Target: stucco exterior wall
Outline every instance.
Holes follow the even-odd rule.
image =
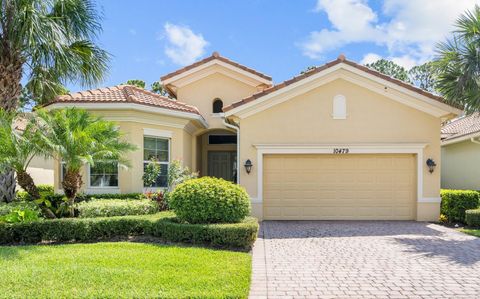
[[[261,218],[261,203],[256,203],[257,193],[257,183],[258,167],[256,144],[344,144],[347,149],[349,144],[384,143],[423,143],[428,144],[423,152],[423,159],[432,158],[439,164],[433,174],[429,173],[425,165],[423,169],[423,198],[439,198],[440,182],[440,119],[434,117],[425,113],[407,106],[361,86],[341,79],[338,79],[246,118],[240,120],[241,134],[240,165],[250,158],[254,166],[250,175],[242,168],[240,173],[241,177],[241,184],[245,187],[252,198],[254,215]],[[343,94],[347,100],[347,118],[343,120],[332,119],[333,100],[334,95]],[[417,220],[438,220],[438,203],[419,204],[417,208]]]
[[[469,139],[461,142],[445,145],[442,148],[441,154],[442,158],[441,183],[442,188],[451,189],[467,189],[480,190],[480,145],[472,142]]]
[[[215,98],[220,98],[223,102],[224,107],[243,98],[251,95],[257,91],[256,87],[247,84],[220,73],[214,73],[199,80],[179,88],[177,92],[177,99],[180,101],[197,107],[209,125],[210,128],[224,128],[221,117],[213,115],[212,105]]]
[[[90,111],[93,113],[101,115],[108,119],[114,120],[118,124],[120,131],[124,134],[123,138],[127,141],[137,146],[136,150],[129,153],[125,157],[131,162],[128,168],[119,167],[119,187],[99,188],[89,187],[88,169],[85,166],[81,171],[84,184],[81,191],[88,193],[122,193],[143,192],[143,137],[146,135],[156,136],[148,132],[171,135],[171,137],[164,137],[170,139],[170,162],[173,160],[181,160],[184,165],[192,169],[192,137],[183,127],[190,122],[184,119],[163,116],[133,111]],[[60,181],[60,161],[55,161],[55,190],[61,192]],[[155,123],[163,123],[166,125],[153,124]],[[126,121],[119,120],[124,118]],[[149,130],[146,134],[145,130]]]
[[[28,168],[27,167],[27,172],[31,175],[36,185],[42,184],[53,185],[54,183],[54,159],[46,159],[42,157],[34,157],[31,162]]]

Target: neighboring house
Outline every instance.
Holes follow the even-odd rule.
[[[263,219],[345,219],[438,220],[440,197],[440,172],[438,168],[430,174],[426,161],[433,158],[440,165],[440,123],[457,116],[461,111],[444,103],[442,98],[347,60],[342,54],[338,59],[274,86],[270,77],[234,62],[215,53],[209,57],[161,78],[163,84],[178,101],[172,100],[132,86],[124,85],[82,92],[60,97],[47,106],[51,108],[74,106],[83,108],[117,122],[129,141],[140,147],[129,155],[132,167],[126,170],[113,166],[95,164],[94,169],[87,167],[83,173],[86,192],[141,192],[144,188],[142,181],[143,167],[155,156],[165,171],[157,182],[157,187],[165,187],[168,162],[181,158],[183,164],[202,174],[236,180],[245,187],[251,198],[253,215]],[[62,173],[61,165],[57,163],[55,185],[58,190]],[[250,171],[244,166],[248,161],[252,164]]]
[[[441,184],[442,188],[455,189],[467,189],[480,190],[480,117],[477,113],[467,116],[463,116],[453,120],[442,127],[442,163]]]

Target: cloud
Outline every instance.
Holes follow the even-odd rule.
[[[374,53],[369,53],[365,55],[361,61],[361,64],[368,64],[373,63],[383,58],[379,55]]]
[[[375,11],[371,8],[366,0],[318,0],[315,11],[326,13],[332,28],[323,28],[317,31],[310,32],[309,36],[300,44],[304,54],[311,58],[317,59],[326,52],[351,44],[365,42],[385,47],[389,56],[394,58],[405,66],[424,62],[432,58],[435,52],[435,44],[445,39],[453,29],[453,24],[460,14],[468,9],[472,9],[475,4],[480,4],[480,0],[422,0],[420,4],[418,0],[385,0],[381,9]]]
[[[205,40],[201,34],[195,34],[189,27],[167,23],[164,26],[164,35],[168,43],[168,44],[165,48],[165,54],[175,63],[181,65],[187,65],[192,63],[205,53],[205,49],[209,43]]]
[[[137,35],[137,31],[134,29],[132,28],[128,30],[128,33],[134,36]]]

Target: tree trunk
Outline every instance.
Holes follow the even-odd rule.
[[[21,94],[21,84],[23,60],[19,55],[12,54],[5,48],[0,57],[0,107],[6,111],[14,111],[17,109],[19,98]],[[0,173],[0,201],[5,201],[9,202],[14,200],[15,196],[15,174],[13,170],[11,170]]]
[[[27,172],[23,171],[17,171],[17,180],[19,185],[29,194],[33,201],[41,198],[40,192],[39,191],[32,178]],[[43,213],[46,217],[51,219],[56,218],[56,216],[52,211],[52,210],[43,204],[39,204],[40,207]]]
[[[7,170],[1,173],[0,174],[0,202],[10,202],[14,200],[16,195],[16,189],[15,172],[12,170]]]
[[[68,169],[63,180],[62,184],[65,194],[68,199],[68,202],[70,214],[71,217],[74,217],[74,205],[77,193],[80,188],[82,184],[82,179],[80,173],[77,171],[70,171]]]
[[[18,183],[30,196],[33,200],[36,200],[41,198],[40,194],[32,178],[27,172],[23,171],[17,171],[17,179]]]

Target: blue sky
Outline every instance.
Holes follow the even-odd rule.
[[[382,57],[391,59],[408,68],[433,58],[435,42],[445,39],[452,29],[451,25],[461,12],[474,6],[477,0],[388,0],[382,1],[352,0],[245,0],[241,1],[225,0],[184,0],[180,1],[146,0],[124,1],[112,0],[98,0],[98,6],[104,13],[103,30],[97,42],[113,55],[109,76],[100,86],[109,86],[122,83],[129,79],[141,79],[150,84],[161,76],[217,51],[222,55],[273,77],[274,82],[280,82],[295,75],[308,66],[319,65],[336,58],[341,52],[349,59],[364,63],[373,61]],[[79,85],[68,85],[71,91],[82,90]]]

